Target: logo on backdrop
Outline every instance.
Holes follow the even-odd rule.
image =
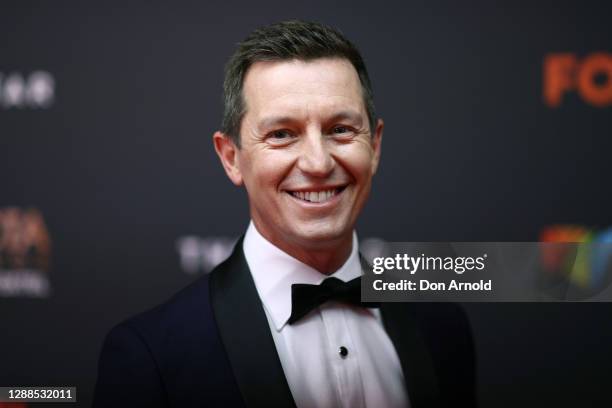
[[[610,284],[612,264],[612,250],[610,244],[612,244],[612,227],[600,231],[580,225],[553,225],[543,228],[540,234],[540,241],[550,243],[576,243],[576,246],[549,246],[542,249],[541,256],[541,262],[545,271],[555,275],[550,277],[559,280],[563,280],[572,285],[583,290],[595,291]]]
[[[543,64],[543,97],[546,105],[553,108],[557,108],[562,104],[564,96],[569,93],[576,92],[585,103],[596,107],[603,108],[612,106],[612,54],[605,52],[597,52],[580,57],[573,53],[552,53],[545,56]]]
[[[49,108],[53,105],[55,97],[55,82],[54,78],[49,72],[43,71],[35,71],[28,74],[17,72],[6,73],[0,72],[0,109],[42,109]]]
[[[236,241],[234,238],[222,237],[200,237],[191,235],[180,237],[176,242],[176,248],[179,254],[181,268],[185,273],[189,274],[210,273],[215,267],[226,259],[230,255]]]
[[[51,247],[50,237],[42,215],[38,210],[33,208],[23,209],[16,207],[0,208],[0,297],[48,297],[50,290],[48,275],[50,265]]]

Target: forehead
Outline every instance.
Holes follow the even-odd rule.
[[[243,93],[247,109],[247,116],[256,119],[267,114],[311,115],[332,113],[336,110],[352,110],[361,114],[365,114],[365,109],[360,81],[356,70],[348,60],[339,58],[322,58],[309,61],[295,60],[283,61],[257,62],[250,67],[245,77],[243,89]]]

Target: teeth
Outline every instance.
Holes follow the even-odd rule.
[[[316,192],[304,192],[300,191],[291,193],[293,196],[306,201],[318,203],[326,201],[333,197],[337,192],[336,188],[331,190],[322,191]]]

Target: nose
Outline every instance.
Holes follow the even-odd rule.
[[[297,165],[300,170],[305,173],[314,177],[327,177],[332,171],[335,165],[335,161],[330,152],[330,146],[327,145],[324,136],[320,131],[310,131],[303,140],[301,146],[301,150]]]

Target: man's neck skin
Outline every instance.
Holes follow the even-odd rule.
[[[268,241],[286,253],[323,274],[329,275],[337,271],[344,264],[351,254],[353,238],[352,233],[346,237],[341,239],[323,243],[319,242],[306,246],[294,243],[288,241],[275,239],[267,234],[264,228],[259,227],[257,222],[253,220],[258,232]]]

